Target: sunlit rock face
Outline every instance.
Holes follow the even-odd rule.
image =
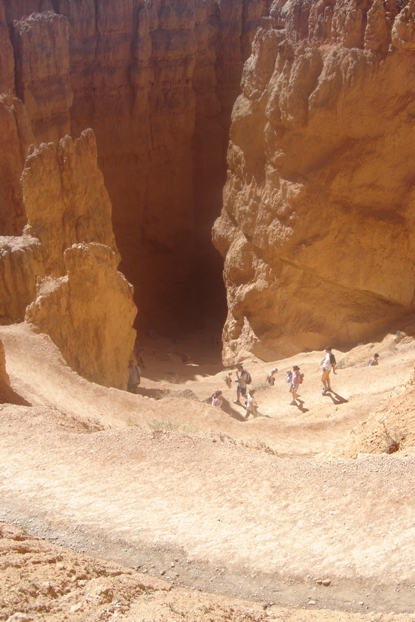
[[[24,103],[37,141],[55,141],[68,133],[75,137],[91,126],[97,138],[98,160],[113,207],[113,227],[122,258],[121,269],[135,286],[135,298],[140,310],[137,320],[139,326],[166,329],[180,323],[188,327],[205,306],[204,314],[223,312],[224,303],[221,260],[211,243],[209,230],[220,211],[223,185],[226,178],[226,155],[231,109],[238,94],[243,63],[249,55],[251,42],[270,1],[264,0],[128,0],[113,4],[103,0],[74,2],[66,0],[0,0],[0,31],[6,35],[0,43],[0,58],[5,60],[4,90],[11,89]]]
[[[306,348],[320,348],[328,343],[340,345],[370,338],[376,329],[414,310],[415,193],[414,158],[415,72],[415,1],[410,0],[399,10],[394,1],[366,0],[274,1],[267,26],[260,29],[253,44],[253,52],[244,67],[241,94],[233,109],[223,210],[214,227],[213,241],[226,260],[224,272],[228,303],[228,315],[224,331],[224,360],[230,363],[248,351],[267,358],[289,355]]]
[[[97,162],[96,142],[92,130],[87,130],[74,142],[68,135],[56,143],[43,143],[37,148],[32,146],[26,158],[21,176],[21,200],[26,221],[21,235],[0,237],[0,314],[3,323],[26,320],[51,337],[70,366],[86,378],[102,384],[124,388],[126,383],[126,366],[134,344],[135,332],[132,328],[137,310],[133,300],[133,288],[118,270],[120,258],[115,242],[111,220],[111,204]]]
[[[62,353],[70,366],[87,379],[104,385],[125,388],[127,376],[126,364],[134,346],[135,331],[131,328],[137,311],[132,299],[132,289],[125,278],[117,269],[119,261],[118,254],[105,245],[93,243],[87,244],[83,243],[74,245],[64,251],[64,258],[66,273],[64,277],[46,277],[38,283],[36,300],[26,309],[26,319],[51,337]]]
[[[4,139],[0,147],[0,322],[7,323],[26,319],[51,335],[72,367],[92,380],[121,387],[121,369],[132,348],[136,308],[132,300],[133,290],[118,271],[119,266],[133,284],[139,304],[138,325],[169,330],[179,322],[188,329],[190,319],[201,317],[200,311],[217,315],[222,306],[221,259],[211,244],[210,228],[220,209],[222,189],[226,174],[226,147],[232,106],[239,92],[243,61],[249,56],[251,40],[268,4],[265,0],[233,2],[229,0],[166,1],[128,0],[115,6],[103,0],[75,2],[64,0],[0,0],[0,131]],[[110,301],[104,291],[82,289],[87,268],[92,270],[95,285],[106,283]],[[88,355],[83,349],[84,342],[90,344]],[[115,322],[117,307],[119,326]]]

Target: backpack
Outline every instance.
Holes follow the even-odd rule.
[[[244,380],[247,385],[252,383],[252,378],[249,372],[245,369],[244,368],[243,373],[245,377]]]
[[[330,353],[330,364],[332,365],[336,365],[336,359],[334,355],[335,354]]]

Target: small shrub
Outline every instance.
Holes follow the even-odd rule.
[[[173,424],[172,422],[164,420],[154,420],[148,423],[149,427],[154,431],[171,432],[176,430],[180,427],[179,426],[178,424]]]
[[[262,383],[253,385],[252,388],[253,389],[257,391],[265,390],[271,388],[266,382],[264,382]]]

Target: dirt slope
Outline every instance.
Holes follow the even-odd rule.
[[[190,342],[172,344],[153,337],[144,346],[145,365],[142,391],[148,396],[135,396],[89,383],[70,371],[48,339],[23,324],[0,328],[13,389],[33,406],[0,405],[0,453],[1,459],[0,520],[16,523],[31,533],[84,553],[113,560],[183,587],[255,601],[302,607],[307,611],[282,612],[275,606],[265,610],[252,604],[252,617],[234,608],[235,619],[268,619],[271,615],[282,620],[364,620],[363,612],[377,612],[366,619],[407,621],[415,606],[415,571],[413,566],[415,461],[410,426],[414,345],[411,339],[390,335],[378,344],[362,345],[347,353],[336,353],[340,369],[331,381],[336,394],[322,397],[319,382],[321,353],[312,352],[275,364],[280,368],[274,388],[263,387],[266,372],[274,366],[247,360],[256,386],[261,417],[244,422],[241,409],[231,403],[235,392],[224,387],[224,374],[209,345],[201,337]],[[177,618],[160,591],[152,605],[130,594],[131,609],[117,614],[119,620],[210,619],[200,608],[219,607],[211,620],[226,619],[215,597],[203,596],[204,604],[174,587]],[[84,584],[61,606],[70,619],[115,619],[116,609],[94,618],[89,613]],[[283,370],[296,362],[305,373],[301,409],[290,405]],[[394,454],[367,455],[369,435],[373,451],[380,452],[388,445],[381,421],[393,432],[393,412],[400,413],[400,450]],[[217,388],[223,388],[229,412],[218,411],[203,402]],[[367,368],[367,359],[376,350],[381,354],[378,368]],[[190,361],[182,364],[177,351],[184,348],[190,353]],[[27,600],[33,619],[41,619],[40,615]],[[70,613],[74,598],[81,607]],[[329,587],[317,582],[329,578]],[[331,610],[326,618],[323,609]]]

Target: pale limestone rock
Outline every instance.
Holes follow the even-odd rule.
[[[118,270],[119,256],[106,245],[91,243],[89,244],[75,244],[64,252],[66,275],[58,278],[47,276],[38,284],[36,301],[27,307],[26,320],[37,326],[39,330],[48,334],[60,350],[68,364],[81,375],[89,380],[108,386],[126,388],[128,359],[133,349],[136,332],[131,328],[137,311],[132,299],[132,287]]]
[[[120,258],[115,243],[111,220],[111,204],[98,168],[95,138],[91,130],[86,130],[75,142],[67,135],[57,144],[41,144],[39,148],[33,146],[26,160],[21,180],[23,206],[27,223],[21,236],[0,236],[0,322],[5,323],[24,320],[26,310],[26,319],[51,336],[64,357],[75,370],[91,380],[110,386],[124,387],[128,360],[134,345],[135,333],[132,326],[136,313],[132,288],[117,269]],[[10,147],[20,143],[16,132]]]
[[[133,289],[117,270],[120,259],[115,243],[111,220],[111,204],[96,162],[96,146],[93,131],[87,130],[74,142],[68,135],[57,144],[43,144],[28,156],[22,178],[24,201],[28,222],[25,232],[39,239],[42,251],[44,279],[38,284],[36,300],[27,310],[26,319],[50,336],[73,369],[93,381],[122,388],[125,384],[126,365],[134,344],[135,331],[131,328],[137,311],[132,299]]]

